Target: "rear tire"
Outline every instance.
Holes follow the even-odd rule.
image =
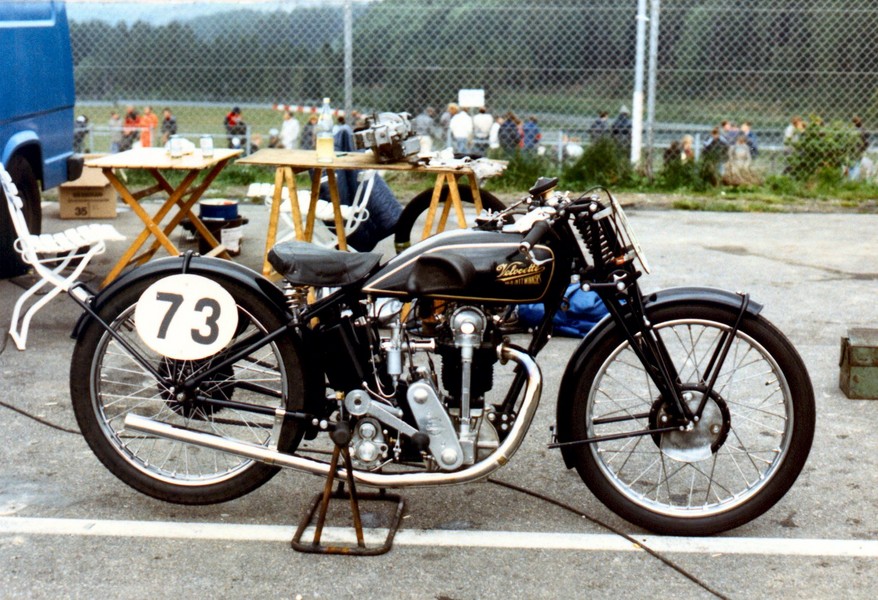
[[[41,233],[41,197],[39,183],[29,162],[20,155],[15,155],[10,159],[7,169],[18,190],[19,197],[23,200],[23,211],[30,233],[35,234]],[[29,267],[21,261],[19,254],[13,249],[13,243],[18,235],[13,227],[5,199],[0,207],[0,278],[13,277],[25,273]]]
[[[748,523],[772,507],[792,487],[808,456],[814,432],[815,410],[812,386],[805,365],[786,337],[763,318],[747,316],[742,322],[699,423],[690,431],[679,431],[610,440],[575,447],[574,460],[577,471],[592,492],[613,511],[629,521],[654,532],[675,535],[710,535]],[[599,343],[579,379],[570,421],[573,440],[662,427],[665,403],[621,332],[615,331]],[[722,333],[730,331],[737,317],[736,311],[715,305],[679,305],[656,309],[648,315],[677,369],[690,406],[696,407],[705,395],[699,393],[701,378]]]
[[[185,406],[151,374],[140,366],[100,324],[93,319],[80,334],[73,352],[71,368],[71,391],[74,414],[85,439],[102,463],[122,481],[141,492],[161,500],[184,504],[209,504],[231,500],[255,490],[279,472],[279,468],[226,453],[125,430],[124,419],[128,413],[179,426],[292,453],[300,442],[303,429],[290,421],[282,425],[274,416],[258,415],[192,401]],[[247,403],[301,411],[304,401],[304,377],[295,345],[287,336],[279,339],[242,358],[201,386],[200,393]],[[209,366],[217,355],[196,361],[175,361],[162,356],[143,345],[134,328],[134,313],[139,297],[149,285],[160,279],[157,275],[123,289],[101,307],[100,316],[119,335],[146,357],[159,373],[181,372],[183,377]],[[273,331],[284,325],[275,307],[265,304],[235,282],[218,281],[237,301],[239,329],[229,345],[252,333]]]

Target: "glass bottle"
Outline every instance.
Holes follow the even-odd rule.
[[[316,128],[316,142],[317,162],[332,163],[334,156],[334,145],[332,129],[333,129],[332,112],[330,106],[330,100],[328,97],[323,99],[323,103],[318,120]]]

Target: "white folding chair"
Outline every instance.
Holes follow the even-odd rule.
[[[369,218],[368,204],[377,170],[366,170],[360,172],[360,181],[352,204],[340,206],[346,237],[356,231],[360,224]],[[315,209],[315,224],[312,242],[324,247],[336,247],[339,241],[329,226],[334,226],[334,213],[331,201],[318,199]],[[280,217],[285,229],[283,235],[277,235],[276,244],[296,238],[289,198],[289,188],[282,187]],[[248,188],[247,197],[261,197],[267,209],[271,208],[275,191],[274,183],[252,183]],[[309,208],[311,195],[309,190],[298,190],[297,195],[300,211],[304,218]]]
[[[6,202],[17,237],[14,247],[25,263],[31,265],[39,279],[21,295],[14,306],[10,334],[19,350],[25,350],[30,321],[34,314],[62,291],[78,294],[83,301],[89,295],[87,291],[80,289],[70,289],[85,269],[91,258],[105,251],[105,241],[126,239],[110,224],[90,224],[68,229],[60,233],[36,235],[30,233],[22,208],[23,204],[15,185],[4,167],[0,163],[0,182],[6,198]],[[54,287],[36,301],[22,314],[25,304],[48,283]],[[78,261],[69,273],[64,273],[77,259]]]

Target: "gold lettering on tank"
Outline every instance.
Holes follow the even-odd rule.
[[[497,274],[497,280],[507,285],[537,285],[541,284],[542,278],[542,274],[545,270],[545,267],[541,265],[530,264],[520,261],[499,264],[496,268]]]

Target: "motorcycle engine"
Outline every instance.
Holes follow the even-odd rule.
[[[354,132],[354,143],[356,149],[371,149],[379,163],[387,163],[405,160],[417,161],[417,156],[420,151],[420,141],[411,126],[408,113],[380,113],[367,118],[367,128]]]
[[[496,329],[482,307],[464,305],[456,307],[448,305],[442,316],[442,323],[437,329],[436,352],[441,358],[441,383],[447,394],[443,399],[450,414],[456,417],[460,433],[460,440],[468,465],[490,452],[500,443],[498,433],[493,424],[494,407],[485,404],[485,396],[493,387],[494,364],[498,361],[496,347],[498,342]]]

